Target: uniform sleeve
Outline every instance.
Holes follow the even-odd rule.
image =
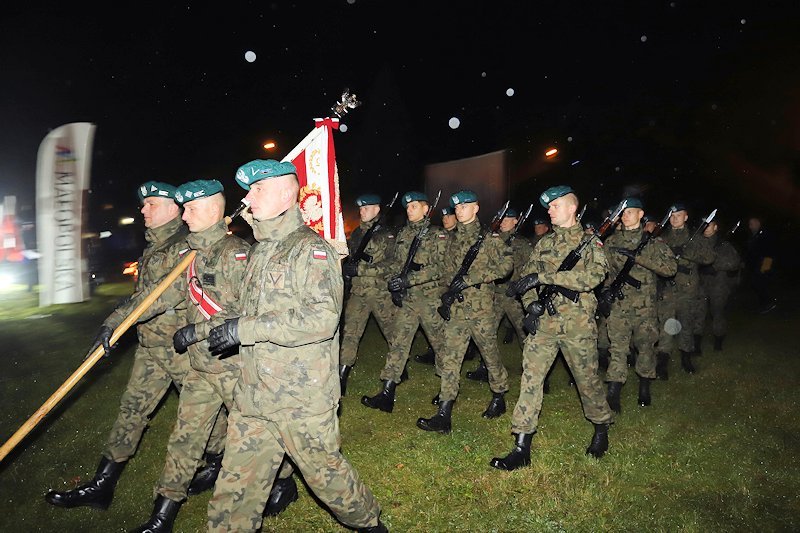
[[[595,239],[584,249],[584,253],[576,268],[567,271],[539,273],[539,279],[546,284],[556,285],[564,288],[581,292],[589,292],[605,280],[608,269],[608,263],[602,245],[599,240]]]
[[[711,244],[711,240],[704,237],[700,237],[687,242],[682,258],[703,265],[707,265],[713,262],[716,254]]]
[[[636,259],[637,264],[652,271],[656,274],[663,277],[671,277],[675,275],[677,271],[677,260],[669,247],[664,242],[659,239],[652,239],[644,248],[642,252]]]
[[[372,238],[368,251],[373,257],[373,263],[359,262],[359,276],[387,279],[392,265],[393,265],[394,247],[394,235],[389,232],[380,232]]]
[[[503,239],[498,236],[489,236],[484,242],[476,260],[473,264],[468,273],[465,280],[469,286],[492,282],[497,279],[503,278],[509,275],[513,269],[513,251],[510,245],[506,244]],[[486,255],[482,265],[477,264],[482,253]]]
[[[287,347],[295,347],[324,341],[332,338],[338,330],[343,293],[343,281],[337,255],[331,247],[323,243],[315,243],[309,240],[298,246],[299,250],[293,255],[290,269],[296,274],[293,279],[294,301],[290,307],[256,316],[243,317],[239,319],[238,328],[239,337],[242,345],[252,345],[258,342],[268,342]]]
[[[735,271],[741,268],[742,264],[741,258],[735,248],[729,243],[723,241],[717,249],[717,255],[713,265],[716,271]]]
[[[185,298],[186,289],[185,280],[185,275],[181,275],[138,317],[137,323],[145,322],[160,314],[178,306]],[[140,291],[136,293],[123,305],[114,310],[106,319],[102,324],[114,330],[148,297],[158,285],[152,285],[146,290]]]
[[[441,268],[441,258],[445,257],[446,250],[448,239],[448,235],[444,230],[437,228],[431,228],[424,237],[422,244],[415,260],[424,266],[421,270],[414,272],[410,272],[408,277],[411,286],[415,286],[439,280],[443,276],[443,272]],[[420,251],[424,257],[419,261]]]

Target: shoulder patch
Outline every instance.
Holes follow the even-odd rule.
[[[446,239],[447,237],[448,236],[444,233],[440,233],[437,235],[439,239]]]
[[[322,260],[326,260],[328,256],[327,251],[323,250],[314,249],[312,253],[313,258],[316,259]]]
[[[247,254],[243,252],[239,252],[234,254],[235,260],[240,261],[246,260],[247,258]]]

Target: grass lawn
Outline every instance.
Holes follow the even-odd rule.
[[[551,375],[551,393],[545,396],[539,430],[533,441],[531,467],[508,473],[489,468],[488,460],[511,450],[510,413],[489,422],[479,416],[491,397],[487,386],[464,379],[454,414],[452,435],[427,434],[415,427],[416,418],[433,414],[430,399],[439,389],[431,367],[409,363],[410,380],[398,387],[394,414],[374,411],[360,405],[360,396],[377,392],[386,343],[371,320],[341,408],[342,450],[382,503],[383,520],[392,531],[678,531],[797,531],[800,527],[800,441],[796,436],[800,422],[800,352],[796,341],[800,312],[789,304],[797,294],[782,295],[783,306],[765,317],[746,311],[750,296],[744,293],[734,303],[725,351],[713,352],[707,338],[694,376],[683,374],[673,356],[669,382],[653,382],[653,406],[641,409],[636,404],[636,379],[631,369],[623,395],[623,411],[610,431],[611,449],[600,462],[583,455],[593,432],[560,360]],[[126,531],[146,520],[152,508],[152,488],[160,473],[177,405],[177,394],[171,392],[156,414],[138,452],[123,472],[112,507],[106,512],[83,508],[64,510],[45,504],[42,495],[50,488],[69,489],[92,477],[132,364],[135,339],[128,333],[110,358],[102,360],[61,404],[0,465],[0,531]],[[4,442],[80,364],[102,319],[131,286],[104,284],[90,302],[39,309],[23,286],[0,292],[0,340],[2,344],[0,439]],[[302,487],[300,498],[282,516],[264,521],[264,531],[340,531],[344,530]],[[190,498],[178,516],[175,531],[204,531],[208,493]],[[522,353],[516,342],[500,347],[511,376],[510,411],[518,395]],[[425,349],[424,337],[417,336],[412,354]],[[467,361],[462,371],[471,370],[477,363]]]

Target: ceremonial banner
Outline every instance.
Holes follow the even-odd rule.
[[[39,260],[40,306],[84,301],[89,295],[88,272],[88,261],[85,256],[81,236],[85,220],[84,199],[89,184],[91,152],[95,125],[88,123],[70,123],[62,126],[50,132],[41,143],[38,153],[36,183],[36,219]]]
[[[282,161],[290,161],[295,165],[300,186],[299,205],[306,225],[316,231],[324,238],[342,255],[348,255],[339,191],[339,177],[336,162],[332,131],[339,128],[339,118],[326,118],[324,119],[315,119],[315,127]]]

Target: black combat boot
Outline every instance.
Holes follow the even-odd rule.
[[[609,365],[610,359],[610,351],[606,348],[599,348],[598,351],[598,365],[601,370],[607,371]]]
[[[594,424],[594,434],[589,446],[586,451],[586,455],[591,455],[597,459],[601,458],[608,449],[609,444],[608,441],[608,434],[609,424]]]
[[[408,363],[407,361],[405,365],[400,377],[400,383],[407,381],[409,378],[408,367]]]
[[[415,361],[419,363],[431,365],[435,365],[435,355],[433,349],[429,347],[427,351],[421,354],[418,354],[414,356]]]
[[[356,529],[357,533],[388,533],[388,530],[384,524],[379,520],[377,526]]]
[[[503,344],[510,344],[513,340],[515,332],[513,327],[508,327],[506,331],[505,335],[503,339]]]
[[[168,533],[172,532],[173,524],[176,516],[181,506],[181,502],[177,502],[169,499],[163,496],[159,495],[155,501],[153,512],[150,518],[146,523],[128,533]]]
[[[367,396],[363,396],[361,400],[362,404],[368,407],[390,413],[392,412],[395,398],[395,389],[397,384],[390,380],[383,381],[383,389],[379,393],[372,397]]]
[[[608,385],[607,399],[609,406],[613,411],[617,413],[621,413],[621,401],[620,397],[623,384],[620,382],[611,381]]]
[[[506,404],[504,398],[505,392],[498,393],[492,392],[492,398],[486,410],[482,413],[482,417],[489,419],[496,418],[500,416],[506,412]]]
[[[341,395],[343,398],[346,394],[347,383],[350,373],[352,369],[352,366],[346,365],[339,365],[339,371],[340,387]]]
[[[498,469],[510,471],[526,466],[530,466],[530,450],[533,433],[520,433],[516,436],[514,449],[506,456],[502,458],[495,457],[490,462],[490,466]]]
[[[656,372],[657,378],[664,381],[668,381],[668,370],[670,358],[670,354],[663,352],[658,352],[656,355]]]
[[[438,406],[439,405],[440,397],[438,392],[432,399],[431,402],[432,405]]]
[[[695,374],[695,368],[693,365],[691,358],[691,352],[681,351],[681,365],[684,371],[690,374]]]
[[[198,469],[187,491],[189,495],[194,495],[199,494],[213,487],[220,472],[223,453],[213,454],[215,453],[205,453],[205,457],[206,464],[202,468]]]
[[[276,516],[286,509],[290,504],[298,499],[298,490],[293,476],[284,479],[276,478],[267,501],[263,515],[266,516]]]
[[[696,355],[701,355],[702,353],[702,335],[695,335],[693,336],[694,342],[694,350],[693,354]]]
[[[714,351],[722,351],[724,336],[715,336],[714,339],[714,348],[713,346]]]
[[[642,377],[640,377],[639,381],[638,404],[643,407],[651,405],[650,383],[651,379]]]
[[[113,498],[115,486],[127,461],[117,463],[105,457],[102,457],[93,479],[89,482],[72,490],[61,492],[51,490],[45,496],[45,500],[52,505],[67,508],[86,506],[107,510]]]
[[[476,370],[467,372],[466,377],[471,380],[484,382],[488,383],[489,379],[488,374],[488,370],[482,358],[481,358],[479,366]]]
[[[428,419],[423,418],[419,418],[417,422],[418,427],[426,431],[433,431],[448,435],[451,431],[451,414],[454,401],[450,400],[445,401],[440,400],[438,407],[438,412],[432,417]]]

